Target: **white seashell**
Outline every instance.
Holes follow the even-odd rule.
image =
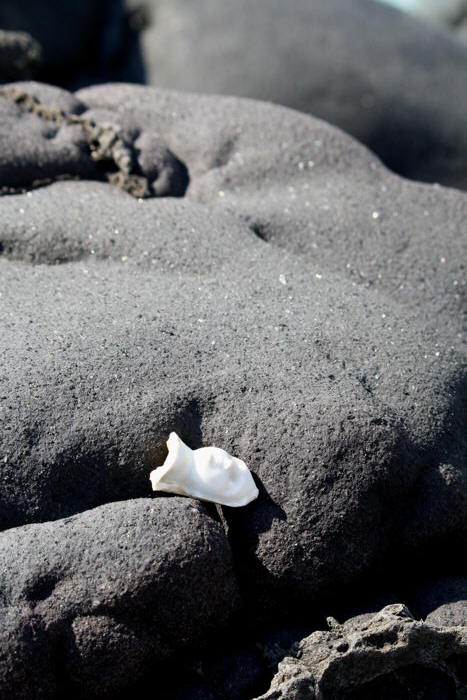
[[[257,498],[259,493],[249,469],[243,461],[230,455],[222,449],[214,447],[205,447],[193,450],[186,445],[175,432],[171,432],[167,444],[169,452],[164,464],[151,472],[150,478],[153,490],[174,493],[224,505],[236,507],[243,506]]]

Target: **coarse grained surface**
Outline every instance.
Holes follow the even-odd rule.
[[[27,187],[50,183],[55,180],[75,178],[106,180],[139,197],[154,196],[183,196],[188,183],[186,168],[171,154],[162,140],[153,134],[141,134],[138,127],[123,128],[115,123],[112,112],[101,116],[97,122],[88,115],[81,116],[86,106],[61,89],[30,82],[21,82],[0,88],[0,194],[22,191]],[[13,127],[16,138],[11,142],[11,129]]]
[[[394,170],[410,178],[467,188],[467,129],[465,119],[467,108],[467,48],[447,33],[425,24],[395,9],[369,0],[224,0],[150,0],[154,18],[150,29],[141,36],[149,81],[157,87],[237,95],[268,100],[304,111],[334,123],[366,144]]]
[[[387,171],[365,148],[326,123],[281,107],[233,98],[205,97],[120,85],[91,88],[73,97],[56,93],[61,102],[79,100],[81,117],[102,125],[110,120],[127,133],[139,133],[138,159],[149,169],[160,139],[189,173],[189,185],[183,198],[136,198],[107,183],[74,180],[0,198],[1,446],[1,526],[22,535],[22,524],[66,517],[111,501],[149,496],[149,470],[164,460],[168,433],[174,429],[191,448],[214,444],[243,459],[254,472],[260,489],[259,500],[242,509],[223,510],[244,598],[277,614],[343,590],[392,552],[416,552],[429,545],[434,566],[438,550],[466,533],[465,386],[461,316],[464,309],[463,257],[467,196],[457,191],[405,181]],[[73,148],[75,134],[62,134],[64,155],[38,133],[42,116],[31,112],[38,130],[32,141],[64,176],[67,143]],[[9,118],[10,140],[22,154],[21,121],[15,112]],[[44,105],[53,101],[48,86],[24,84]],[[31,161],[17,159],[13,147],[11,179]],[[87,621],[77,624],[76,638],[86,638]],[[8,185],[10,156],[4,159],[3,182]]]
[[[356,618],[347,620],[344,625],[334,625],[328,630],[315,632],[301,641],[294,650],[294,655],[282,660],[269,690],[261,700],[331,700],[338,698],[349,700],[365,700],[376,697],[413,699],[421,697],[434,700],[450,700],[464,695],[466,689],[448,666],[452,657],[461,657],[464,661],[467,653],[467,628],[462,626],[441,628],[415,620],[405,605],[395,604],[384,608],[378,613],[365,619]]]
[[[137,679],[149,664],[161,661],[190,644],[202,643],[212,630],[221,630],[236,609],[238,596],[228,544],[221,526],[210,518],[201,504],[182,498],[139,499],[110,503],[66,519],[14,528],[0,534],[0,620],[0,689],[2,697],[29,698],[64,697],[60,693],[73,691],[78,697],[112,697],[112,693]]]

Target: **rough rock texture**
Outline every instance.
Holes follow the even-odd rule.
[[[41,48],[37,42],[29,35],[23,32],[10,32],[0,29],[0,83],[15,80],[23,80],[33,78],[37,70],[40,62],[41,54]]]
[[[185,168],[157,136],[149,137],[138,129],[126,129],[121,125],[116,125],[112,113],[103,114],[97,122],[90,115],[80,116],[85,107],[66,93],[56,88],[39,88],[35,83],[22,83],[0,89],[0,140],[3,146],[0,158],[0,193],[19,190],[32,184],[37,185],[60,179],[81,178],[107,180],[137,197],[156,196],[183,196],[188,183],[188,175]],[[12,127],[19,141],[10,141]],[[140,155],[141,146],[145,147],[145,156]],[[13,173],[12,166],[15,161],[19,165]],[[47,101],[42,102],[38,94]]]
[[[247,508],[230,512],[232,543],[253,580],[264,590],[314,594],[339,579],[340,586],[365,569],[395,541],[413,547],[466,530],[466,511],[464,423],[459,315],[463,301],[462,249],[467,197],[454,191],[416,185],[388,174],[360,145],[319,121],[280,108],[228,99],[182,96],[143,88],[111,87],[84,91],[77,97],[93,108],[82,116],[112,113],[141,130],[147,144],[140,157],[150,156],[154,136],[161,134],[191,174],[186,198],[137,201],[114,187],[96,183],[65,183],[0,200],[2,220],[2,354],[7,371],[3,374],[3,527],[64,516],[107,501],[147,494],[149,467],[164,457],[167,432],[173,428],[193,446],[215,443],[246,460],[258,477],[263,497]],[[11,175],[17,178],[17,161],[12,160]]]
[[[364,619],[356,618],[348,620],[344,625],[332,625],[328,631],[318,631],[301,641],[293,656],[285,658],[280,664],[269,691],[262,696],[262,700],[330,700],[336,698],[357,699],[381,697],[414,698],[418,697],[438,699],[464,697],[467,689],[455,676],[449,665],[451,658],[461,656],[467,659],[467,627],[453,627],[442,629],[415,620],[404,605],[392,605],[384,608],[376,615]],[[390,694],[399,689],[399,694]],[[456,690],[463,693],[456,696]],[[405,682],[401,683],[401,673]]]
[[[165,659],[185,646],[202,642],[214,629],[221,630],[235,610],[238,600],[228,544],[221,526],[207,515],[203,506],[188,499],[164,498],[132,500],[108,504],[66,519],[8,530],[0,535],[0,660],[0,687],[2,697],[28,698],[54,697],[67,689],[85,697],[106,696],[137,680],[148,665]]]
[[[138,137],[138,161],[148,173],[161,139],[190,175],[185,197],[136,199],[112,184],[89,180],[64,182],[0,198],[0,351],[2,362],[0,377],[0,527],[13,528],[12,541],[22,542],[24,524],[67,517],[109,502],[150,495],[149,470],[164,461],[168,433],[174,429],[193,448],[213,443],[244,459],[255,474],[261,497],[245,509],[223,509],[242,593],[255,611],[266,608],[275,615],[344,590],[377,563],[405,573],[409,555],[431,548],[428,563],[436,569],[437,556],[454,537],[465,538],[467,519],[463,353],[461,330],[464,283],[463,261],[467,196],[457,191],[412,183],[391,174],[359,143],[322,122],[284,108],[232,98],[202,97],[127,86],[95,87],[72,96],[45,86],[23,85],[45,108],[66,110],[99,125],[109,121]],[[67,173],[64,164],[80,162],[74,129],[63,128],[54,139],[42,136],[43,118],[3,97],[8,116],[0,149],[3,185],[34,184],[32,165],[38,156],[49,165],[51,179]],[[30,626],[14,615],[9,621],[20,626],[14,642],[27,655]],[[77,638],[86,640],[88,619],[76,628]],[[459,551],[452,551],[452,561],[459,567]],[[47,655],[47,641],[35,646]]]
[[[447,33],[429,26],[390,7],[368,0],[201,0],[150,0],[154,15],[152,26],[142,37],[149,82],[159,87],[238,95],[274,101],[312,114],[334,123],[359,139],[376,152],[391,169],[413,179],[439,182],[467,189],[467,49]]]

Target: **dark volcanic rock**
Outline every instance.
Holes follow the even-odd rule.
[[[68,0],[58,4],[53,0],[3,0],[0,6],[0,28],[28,31],[43,46],[44,60],[39,79],[70,88],[106,81],[150,82],[157,87],[237,95],[269,100],[307,112],[336,124],[369,146],[390,168],[409,178],[467,188],[467,128],[464,121],[467,110],[467,48],[448,34],[372,0],[223,0],[126,0]],[[140,32],[148,23],[150,27],[142,35],[143,59],[140,44]]]
[[[41,48],[37,42],[29,35],[23,32],[9,32],[0,29],[0,83],[16,80],[23,80],[33,78],[40,62],[41,52]]]
[[[438,182],[467,189],[467,49],[449,35],[372,0],[287,0],[152,0],[154,19],[152,27],[143,37],[149,82],[159,87],[237,95],[269,100],[305,111],[334,123],[359,139],[375,151],[390,168],[410,178]]]
[[[80,115],[86,107],[62,90],[33,83],[20,83],[0,89],[0,139],[3,145],[3,152],[0,157],[0,193],[20,190],[28,185],[44,184],[54,180],[82,178],[107,180],[138,197],[154,196],[183,196],[188,183],[186,167],[168,150],[160,138],[143,133],[138,128],[128,129],[122,124],[115,125],[112,113],[100,113],[97,122],[90,113],[84,117]],[[13,142],[9,139],[12,129],[18,139]]]
[[[315,594],[329,585],[351,581],[395,541],[414,547],[466,529],[463,392],[458,317],[462,302],[462,227],[467,211],[467,197],[453,191],[416,185],[388,174],[363,148],[335,130],[309,117],[258,103],[170,94],[143,88],[118,87],[89,90],[78,95],[95,119],[109,111],[151,136],[160,136],[188,167],[191,180],[185,200],[136,200],[105,184],[66,183],[1,200],[3,253],[2,282],[4,397],[2,526],[64,516],[112,500],[143,495],[149,490],[148,470],[164,457],[167,434],[173,428],[194,447],[214,442],[244,458],[262,482],[262,498],[247,508],[230,512],[232,543],[249,578],[266,595]]]
[[[269,691],[261,697],[264,700],[331,700],[338,698],[349,700],[368,700],[375,697],[414,700],[421,697],[433,700],[450,700],[459,697],[456,693],[456,679],[449,665],[450,658],[456,656],[467,657],[467,627],[452,627],[441,630],[426,623],[416,621],[404,605],[392,605],[384,608],[377,614],[365,620],[358,618],[349,620],[343,625],[332,626],[329,631],[318,631],[301,641],[294,651],[294,656],[285,658],[280,664]]]
[[[199,643],[215,629],[222,629],[234,611],[238,601],[236,585],[232,574],[230,552],[221,526],[208,517],[203,506],[180,498],[134,500],[109,504],[67,519],[12,529],[0,535],[1,580],[0,685],[2,697],[29,698],[49,697],[71,686],[85,697],[107,695],[136,681],[148,664],[160,661],[188,644]]]
[[[223,698],[228,698],[232,700],[242,700],[252,697],[257,694],[258,681],[261,681],[263,676],[267,676],[267,669],[265,663],[256,649],[249,648],[233,650],[229,649],[229,638],[224,636],[217,652],[199,660],[194,671],[185,679],[181,679],[178,673],[177,682],[163,694],[164,700],[219,700]]]
[[[426,583],[422,586],[418,587],[411,597],[411,607],[417,615],[424,618],[433,625],[450,626],[458,625],[467,627],[467,578],[444,578]]]
[[[460,320],[464,302],[463,256],[467,199],[461,192],[407,182],[388,172],[365,148],[325,123],[284,108],[232,98],[202,97],[127,86],[106,86],[59,99],[78,100],[80,117],[101,125],[110,119],[127,133],[141,134],[137,159],[149,169],[160,142],[184,164],[190,177],[186,197],[137,199],[111,184],[88,181],[66,182],[0,198],[0,308],[2,372],[0,376],[1,527],[7,528],[71,515],[108,502],[149,495],[148,471],[165,459],[167,434],[174,429],[192,447],[215,443],[245,460],[257,477],[261,498],[244,509],[223,509],[242,591],[256,612],[266,606],[277,614],[344,590],[377,563],[403,569],[410,555],[430,546],[430,563],[453,537],[465,536],[467,523],[463,351]],[[139,648],[121,621],[84,619],[77,612],[73,629],[79,648],[93,650],[102,634],[120,640],[116,648]],[[10,142],[3,146],[4,184],[21,176],[26,187],[31,160],[23,157],[23,111],[9,121]],[[56,162],[38,132],[29,141]],[[43,105],[52,106],[45,87],[37,87]],[[73,137],[62,136],[72,153]]]
[[[141,25],[137,13],[127,11],[122,0],[64,0],[60,2],[49,0],[2,0],[0,7],[0,29],[28,32],[43,47],[43,58],[39,78],[49,82],[72,87],[108,80],[121,80],[143,82],[145,76],[138,39],[138,31]]]

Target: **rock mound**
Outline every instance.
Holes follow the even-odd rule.
[[[285,658],[280,664],[269,691],[260,698],[264,700],[330,700],[337,697],[348,700],[364,700],[377,697],[388,698],[413,698],[418,697],[444,699],[459,697],[456,692],[461,683],[456,677],[454,669],[457,657],[462,657],[464,664],[467,652],[467,627],[438,628],[415,620],[405,606],[396,604],[384,608],[377,614],[348,620],[344,625],[332,624],[329,631],[317,631],[299,643],[294,656]]]
[[[113,697],[113,693],[136,681],[148,667],[193,644],[202,644],[213,630],[219,631],[229,621],[238,603],[238,593],[233,575],[229,548],[222,527],[211,519],[199,503],[178,498],[132,500],[108,504],[66,519],[10,529],[0,535],[1,583],[0,686],[3,697],[28,698],[60,697],[70,692],[77,697]]]
[[[429,26],[390,7],[372,0],[264,0],[153,0],[154,16],[152,26],[141,36],[149,82],[163,88],[230,94],[268,100],[310,113],[337,125],[367,145],[393,170],[409,178],[467,189],[467,131],[465,120],[467,109],[467,48],[448,33]]]
[[[0,307],[2,372],[0,376],[0,518],[7,543],[5,568],[11,560],[12,582],[20,580],[15,551],[39,532],[41,572],[54,571],[55,537],[67,552],[67,517],[75,524],[98,516],[85,514],[98,506],[116,513],[150,496],[149,470],[164,461],[168,433],[174,429],[191,448],[214,444],[243,459],[253,469],[261,497],[244,509],[223,512],[244,603],[256,614],[263,610],[278,616],[342,592],[376,566],[404,573],[428,547],[433,570],[442,555],[458,567],[459,549],[467,530],[464,357],[461,318],[464,307],[463,258],[467,197],[458,191],[408,182],[388,172],[365,148],[326,123],[281,107],[233,98],[203,97],[121,85],[88,89],[73,95],[39,84],[21,86],[45,108],[75,114],[97,126],[111,122],[138,142],[137,163],[150,182],[162,141],[189,177],[183,197],[134,197],[110,182],[97,182],[88,146],[81,151],[75,128],[59,122],[57,132],[46,138],[42,114],[25,110],[3,94],[0,157],[3,186],[28,190],[0,197]],[[233,611],[236,597],[218,523],[204,521],[202,537],[186,514],[178,520],[179,501],[157,499],[173,539],[202,554],[194,570],[187,568],[182,608],[212,575],[211,557],[222,563],[219,575],[226,585],[222,604]],[[154,648],[125,627],[126,622],[103,619],[78,595],[65,599],[79,654],[91,659],[98,639],[109,640],[106,649],[143,649],[127,655],[136,663]],[[43,668],[50,650],[48,633],[32,615],[28,596],[13,600],[9,592],[6,624],[15,626],[9,673],[22,673],[14,658],[28,658],[31,636],[38,635],[31,668]],[[104,544],[113,537],[106,525],[88,566],[114,571],[118,582],[128,569]],[[219,597],[204,594],[206,620],[221,619]],[[38,189],[33,164],[44,161],[52,184]],[[133,568],[132,586],[152,605],[143,574]],[[175,618],[173,648],[185,639]],[[163,576],[179,564],[168,552]],[[150,579],[157,590],[162,570],[156,569]],[[26,606],[26,617],[10,610]]]

